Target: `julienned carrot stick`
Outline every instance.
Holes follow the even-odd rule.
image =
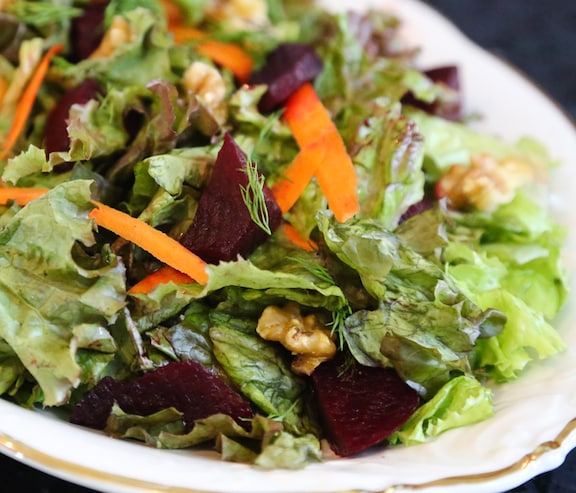
[[[305,83],[289,97],[286,103],[283,117],[290,128],[294,137],[301,149],[315,142],[325,133],[336,130],[330,114],[319,99],[313,86],[309,83]]]
[[[326,148],[326,164],[318,167],[315,175],[319,185],[327,200],[330,208],[338,221],[343,222],[355,215],[359,211],[358,186],[357,178],[354,166],[339,133],[335,131],[324,135],[321,139]]]
[[[144,222],[118,210],[94,201],[95,207],[88,216],[93,218],[98,225],[137,245],[159,260],[193,279],[200,284],[205,284],[208,280],[205,262],[174,239]],[[22,188],[14,187],[0,187],[0,204],[6,204],[13,201],[20,205],[24,205],[47,192],[47,189]]]
[[[324,162],[326,157],[326,146],[316,143],[303,148],[283,171],[283,176],[281,180],[277,182],[272,186],[271,191],[282,213],[286,213],[296,202],[310,181]]]
[[[160,285],[172,282],[179,284],[190,283],[194,282],[192,278],[185,274],[167,265],[166,265],[145,277],[131,288],[129,289],[128,293],[133,294],[148,294]]]
[[[302,151],[312,145],[324,148],[323,162],[317,168],[314,173],[322,190],[328,201],[329,206],[338,221],[342,222],[347,220],[359,211],[359,205],[357,187],[357,179],[354,166],[336,126],[333,122],[329,113],[318,97],[313,87],[309,82],[302,86],[288,99],[283,116]],[[317,151],[316,155],[320,156],[321,152]]]
[[[34,104],[38,92],[41,86],[50,64],[52,58],[62,50],[63,44],[57,44],[49,48],[40,61],[36,69],[17,104],[15,115],[7,135],[2,145],[1,157],[6,157],[10,152],[15,144],[25,125]]]
[[[7,187],[0,187],[0,205],[5,205],[10,202],[14,202],[19,205],[23,206],[40,196],[46,193],[49,189],[37,188],[29,188]]]
[[[206,263],[176,240],[140,220],[118,210],[100,203],[95,203],[96,207],[91,212],[89,216],[95,220],[98,225],[137,245],[159,260],[185,274],[201,284],[206,284],[208,280],[208,275],[206,271]]]
[[[169,24],[168,29],[172,34],[174,38],[175,43],[180,44],[185,42],[199,40],[206,36],[203,32],[193,27],[189,26],[184,26],[180,24]]]
[[[179,24],[183,16],[183,13],[179,5],[174,2],[170,0],[160,0],[160,4],[161,4],[165,14],[167,23],[169,26]]]
[[[317,244],[311,240],[307,240],[303,238],[297,230],[290,223],[285,223],[281,225],[280,229],[284,234],[290,241],[304,250],[308,251],[312,251],[317,250]]]
[[[7,91],[9,86],[6,80],[2,77],[0,77],[0,104],[1,106],[5,95]]]
[[[253,59],[243,50],[239,46],[232,43],[208,39],[205,33],[193,27],[178,25],[170,25],[169,28],[173,35],[176,43],[180,43],[198,40],[197,51],[213,61],[217,64],[229,69],[239,81],[243,83],[247,81],[253,66]]]
[[[238,46],[234,44],[213,40],[206,40],[198,44],[197,48],[198,52],[211,59],[216,63],[229,69],[241,83],[247,82],[253,67],[253,61],[251,57]]]

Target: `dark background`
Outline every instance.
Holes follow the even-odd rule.
[[[572,118],[576,119],[576,0],[427,0],[430,4],[443,13],[473,40],[485,48],[518,67],[563,107]],[[91,491],[38,472],[0,454],[0,490],[4,493],[90,493]],[[567,458],[563,466],[556,470],[541,475],[527,483],[514,489],[512,493],[565,493],[576,492],[576,453],[571,453]]]

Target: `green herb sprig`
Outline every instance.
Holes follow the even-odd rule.
[[[273,234],[269,224],[269,215],[265,200],[264,191],[264,186],[265,180],[264,176],[259,173],[257,165],[252,159],[247,159],[245,168],[240,169],[247,174],[248,182],[246,186],[240,186],[243,201],[247,208],[253,222],[269,235]]]

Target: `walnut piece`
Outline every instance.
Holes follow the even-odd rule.
[[[292,370],[297,373],[309,375],[322,362],[332,358],[335,354],[337,349],[329,330],[319,317],[314,314],[302,316],[299,307],[296,303],[288,303],[284,307],[268,306],[263,312],[258,322],[257,332],[264,339],[279,342],[287,349],[291,351],[296,357],[292,365]]]
[[[226,92],[225,82],[217,69],[204,62],[194,61],[187,69],[184,74],[182,83],[184,88],[188,95],[196,97],[202,104],[212,115],[219,124],[223,124],[226,119],[226,107],[224,103]]]
[[[440,196],[447,197],[450,207],[456,209],[475,208],[481,211],[490,211],[502,204],[509,202],[513,198],[517,188],[528,183],[534,179],[534,172],[531,166],[520,160],[513,158],[506,158],[499,161],[489,154],[481,154],[473,157],[469,167],[458,163],[450,167],[448,171],[437,183],[437,190]]]
[[[122,16],[114,16],[111,24],[107,31],[106,31],[100,44],[96,49],[89,57],[90,59],[101,58],[109,58],[121,46],[131,41],[132,37],[132,32],[129,24]]]
[[[209,17],[226,24],[228,28],[239,30],[247,30],[254,29],[265,26],[268,22],[268,13],[267,2],[264,0],[217,0],[208,5],[206,13]]]

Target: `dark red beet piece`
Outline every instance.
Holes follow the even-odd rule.
[[[419,405],[419,397],[416,391],[409,386],[391,368],[369,367],[356,364],[349,367],[342,358],[335,358],[316,367],[312,375],[313,386],[319,408],[320,418],[324,425],[328,440],[334,452],[342,456],[354,455],[382,442],[407,421]]]
[[[85,79],[82,83],[63,94],[52,109],[47,115],[45,128],[44,147],[47,154],[59,151],[68,151],[70,143],[67,128],[70,109],[73,104],[84,104],[101,94],[102,90],[98,82],[92,79]]]
[[[281,106],[289,97],[295,91],[304,83],[313,80],[323,69],[323,63],[311,46],[299,43],[284,43],[268,54],[264,64],[260,69],[252,74],[249,83],[254,84],[267,84],[268,88],[259,103],[259,110],[263,113],[268,113]]]
[[[444,118],[453,121],[460,121],[462,117],[461,87],[458,66],[443,66],[424,71],[424,73],[432,82],[443,84],[454,91],[455,95],[455,99],[448,101],[443,101],[439,100],[431,103],[426,103],[415,98],[413,94],[409,94],[403,98],[403,102],[423,110],[430,114]]]
[[[100,0],[94,0],[83,7],[83,13],[79,16],[72,19],[69,32],[70,52],[69,57],[72,62],[77,62],[86,59],[94,52],[101,42],[105,32],[104,23],[105,10],[109,2]]]
[[[210,180],[201,196],[193,222],[180,241],[183,245],[209,263],[237,260],[238,255],[247,257],[254,249],[268,238],[268,234],[253,221],[243,200],[240,186],[245,187],[248,183],[248,177],[245,172],[247,157],[230,136],[226,133],[223,145],[217,156]],[[270,229],[273,231],[281,224],[282,214],[268,187],[264,186],[263,191],[268,212]]]
[[[434,194],[427,193],[420,201],[413,204],[403,213],[399,220],[399,224],[409,219],[414,216],[422,213],[433,207],[437,203],[437,199],[432,195]]]
[[[220,377],[214,374],[195,361],[169,363],[132,381],[119,381],[106,376],[90,391],[82,399],[73,409],[70,419],[72,423],[98,429],[104,428],[115,401],[125,413],[146,416],[169,407],[174,407],[183,413],[186,430],[192,429],[195,420],[205,418],[217,413],[222,413],[232,417],[240,424],[245,426],[247,420],[253,417],[253,412],[249,403]]]

